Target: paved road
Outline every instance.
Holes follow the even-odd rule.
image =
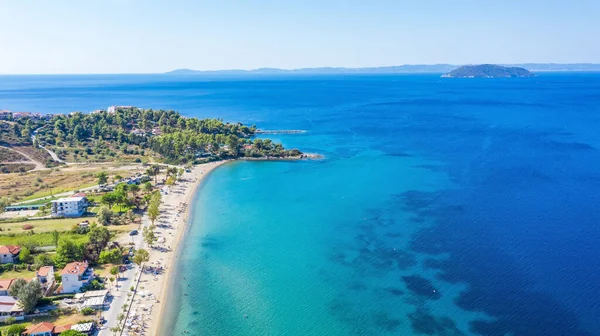
[[[118,321],[118,315],[123,312],[122,308],[128,298],[127,294],[131,293],[130,288],[138,274],[139,267],[133,263],[131,267],[126,272],[122,273],[119,283],[118,288],[111,288],[112,296],[113,294],[111,305],[110,303],[110,308],[102,313],[102,317],[108,322],[101,328],[98,334],[100,336],[110,336],[114,335],[109,330],[117,325]],[[140,229],[140,234],[132,237],[136,248],[145,248],[146,244],[143,240]],[[146,215],[144,216],[142,222],[142,226],[148,226],[149,222]]]

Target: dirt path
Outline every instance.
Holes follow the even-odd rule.
[[[73,163],[71,163],[67,162],[59,158],[57,154],[49,149],[43,146],[41,146],[39,147],[47,151],[50,156],[51,156],[54,161],[67,164],[68,165]]]
[[[59,158],[57,154],[49,149],[48,149],[40,144],[39,147],[47,151],[54,161],[61,163],[70,164]],[[32,144],[34,144],[38,132],[43,126],[33,131],[31,137]]]
[[[40,162],[35,160],[30,156],[26,153],[18,150],[15,148],[10,147],[0,146],[1,147],[19,154],[26,158],[28,161],[7,162],[0,162],[1,163],[12,163],[31,164],[35,164],[35,168],[32,170],[41,170],[46,169],[45,165]]]

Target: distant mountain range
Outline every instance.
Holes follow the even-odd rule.
[[[460,65],[442,64],[435,64],[433,65],[408,65],[377,67],[354,68],[334,67],[306,68],[294,69],[262,68],[250,70],[233,69],[227,70],[218,70],[208,71],[185,69],[179,69],[165,73],[171,75],[196,75],[219,74],[241,75],[246,74],[268,75],[269,74],[384,74],[407,73],[447,73],[460,67]],[[522,64],[500,64],[503,66],[524,68],[532,72],[559,72],[582,71],[600,71],[600,64],[586,63],[563,64],[547,63],[526,63]]]

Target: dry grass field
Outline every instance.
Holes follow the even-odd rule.
[[[142,170],[143,166],[127,166],[105,165],[93,164],[95,165],[76,165],[58,168],[20,173],[0,174],[0,198],[9,197],[12,202],[39,198],[92,186],[97,184],[96,174],[101,171],[106,171],[110,182],[116,174],[125,177],[132,175],[138,169]]]

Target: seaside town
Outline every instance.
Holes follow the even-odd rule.
[[[142,110],[131,106],[114,106],[87,114],[47,115],[35,113],[0,111],[0,185],[0,282],[0,335],[155,335],[168,286],[169,273],[174,266],[177,244],[183,233],[191,197],[202,179],[214,168],[232,159],[245,156],[249,159],[272,158],[297,159],[299,151],[287,151],[267,140],[245,139],[256,130],[239,124],[225,124],[219,121],[202,121],[186,119],[171,111]],[[168,156],[159,145],[163,137],[177,137],[181,130],[178,126],[188,125],[199,137],[186,145],[180,156]],[[121,119],[116,135],[113,128],[93,128],[100,123],[112,124]]]

